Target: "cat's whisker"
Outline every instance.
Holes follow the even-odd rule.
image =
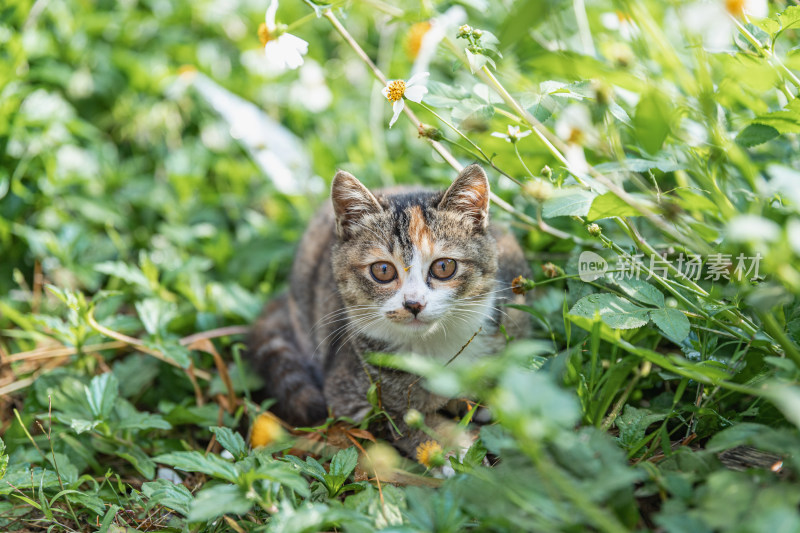
[[[312,326],[311,331],[325,324],[325,320],[343,315],[344,315],[355,310],[372,309],[376,309],[379,307],[371,303],[366,305],[360,305],[345,307],[338,309],[323,316]]]
[[[348,332],[348,327],[357,325],[371,321],[376,317],[381,316],[376,313],[373,315],[369,315],[356,318],[336,328],[323,339],[320,342],[316,347],[312,356],[316,355],[319,351],[320,346],[327,340],[332,337],[330,344],[333,344]]]

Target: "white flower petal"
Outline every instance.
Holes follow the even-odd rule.
[[[424,95],[427,94],[428,90],[425,86],[416,86],[408,87],[407,85],[404,95],[408,100],[418,103],[420,103]]]
[[[389,127],[391,128],[392,126],[397,120],[400,114],[404,108],[405,104],[403,98],[394,102],[393,107],[393,111],[394,111],[392,119],[390,120]]]
[[[384,97],[388,98],[389,91],[388,87],[384,87],[381,91]]]
[[[508,135],[498,132],[493,132],[492,131],[491,136],[504,139],[508,139]]]
[[[532,132],[532,130],[526,130],[528,131],[520,132],[516,134],[517,138],[523,138],[531,134]]]
[[[429,76],[429,72],[422,72],[417,74],[416,74],[409,79],[407,83],[407,88],[420,82],[424,82]]]
[[[276,25],[275,20],[279,2],[278,0],[272,0],[267,9],[265,15],[265,23],[269,31],[272,32],[276,29]]]
[[[304,40],[300,38],[289,33],[285,33],[279,37],[287,42],[295,49],[301,54],[306,54],[308,51],[308,43]]]

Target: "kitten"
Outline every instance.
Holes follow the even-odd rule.
[[[523,303],[523,297],[511,294],[511,279],[529,272],[521,250],[509,232],[489,224],[489,181],[478,164],[465,168],[445,193],[406,188],[374,194],[347,172],[339,171],[332,182],[332,204],[315,216],[303,238],[294,262],[288,293],[269,304],[251,332],[250,356],[261,376],[265,378],[267,395],[277,399],[272,411],[293,425],[308,426],[324,421],[329,411],[335,416],[346,416],[359,421],[373,409],[366,396],[371,383],[378,383],[378,400],[404,435],[395,444],[409,455],[427,436],[404,425],[403,416],[411,407],[423,412],[427,426],[439,429],[446,419],[437,413],[448,400],[426,392],[415,377],[404,372],[374,367],[364,362],[361,355],[371,352],[407,354],[414,353],[435,358],[447,364],[477,331],[481,331],[451,364],[464,364],[503,348],[505,340],[500,324],[512,337],[524,334],[528,325],[527,314],[501,306],[507,302]]]

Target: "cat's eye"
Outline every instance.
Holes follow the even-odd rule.
[[[370,267],[370,272],[373,278],[376,281],[380,283],[388,283],[397,278],[397,272],[395,268],[391,263],[385,262],[375,262]]]
[[[442,258],[435,260],[431,266],[430,271],[431,276],[439,280],[447,280],[453,277],[456,271],[457,265],[455,260],[448,258]]]

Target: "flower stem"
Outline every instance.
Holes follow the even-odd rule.
[[[523,167],[526,171],[529,176],[533,179],[537,179],[527,166],[521,156],[518,150],[517,142],[513,142],[514,149],[518,159]]]
[[[524,213],[522,213],[493,193],[490,193],[491,202],[501,209],[511,214],[530,227],[536,228],[557,238],[571,240],[578,244],[584,244],[583,240],[532,218]],[[356,53],[363,62],[370,68],[377,79],[386,85],[388,79],[369,57],[337,18],[330,9],[323,14],[347,43]],[[440,143],[431,139],[427,139],[433,149],[453,168],[459,172],[464,168],[451,152]],[[412,121],[418,127],[421,123],[409,106],[405,106],[403,111]]]

